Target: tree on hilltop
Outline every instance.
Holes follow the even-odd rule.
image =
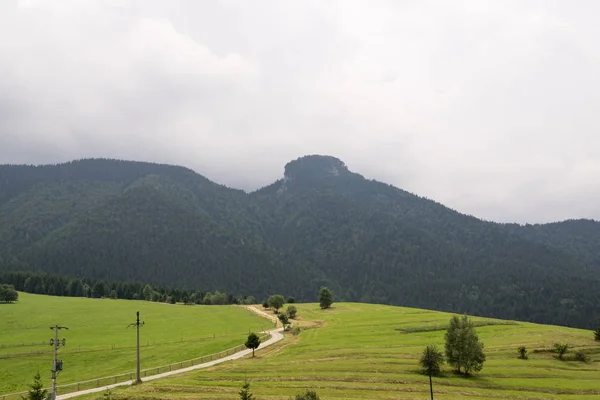
[[[273,308],[274,312],[277,314],[279,309],[282,307],[285,302],[285,298],[281,295],[275,294],[277,295],[271,295],[268,299],[268,303],[269,307]]]
[[[321,287],[318,295],[318,299],[320,306],[321,309],[325,309],[330,307],[333,302],[333,295],[330,289],[324,286],[322,287]]]

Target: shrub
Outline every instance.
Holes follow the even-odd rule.
[[[527,350],[525,346],[521,346],[518,348],[519,358],[522,359],[528,359]]]
[[[584,362],[588,362],[589,360],[588,356],[582,351],[577,351],[575,354],[575,360],[577,361]]]
[[[320,400],[320,398],[316,392],[316,391],[307,390],[304,394],[297,394],[294,399],[290,398],[290,400]]]
[[[296,336],[300,334],[302,330],[301,329],[300,327],[296,326],[294,326],[290,332],[294,335]]]
[[[562,344],[556,343],[554,347],[559,359],[562,360],[564,355],[568,350],[568,344]]]

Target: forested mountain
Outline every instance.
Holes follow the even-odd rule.
[[[318,287],[325,284],[334,290],[337,299],[394,304],[590,328],[600,313],[600,222],[583,220],[541,225],[498,224],[463,215],[437,203],[349,171],[342,161],[328,156],[307,156],[286,164],[284,178],[251,194],[221,186],[187,169],[159,164],[95,159],[48,166],[0,166],[0,269],[42,271],[81,277],[112,280],[128,280],[249,294],[260,298],[279,291],[300,300],[314,301]]]

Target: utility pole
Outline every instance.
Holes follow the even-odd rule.
[[[138,384],[142,383],[142,382],[140,374],[140,330],[139,332],[140,326],[144,326],[145,322],[140,322],[139,316],[139,312],[138,310],[136,314],[137,316],[136,323],[128,325],[128,327],[132,326],[136,326],[137,330],[137,358],[136,375],[136,379],[134,384]]]
[[[57,355],[58,349],[61,345],[65,347],[66,341],[63,337],[62,341],[58,339],[59,331],[62,329],[68,329],[68,327],[56,325],[49,328],[54,331],[54,338],[50,338],[50,343],[53,347],[53,364],[51,372],[52,372],[52,390],[50,398],[51,400],[55,400],[57,395],[57,391],[56,382],[57,375],[63,368],[63,364],[62,360],[57,360]]]

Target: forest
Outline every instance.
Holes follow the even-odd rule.
[[[350,171],[340,159],[328,156],[306,156],[286,164],[282,179],[251,193],[226,187],[183,167],[117,160],[89,159],[44,166],[0,165],[0,274],[5,280],[8,272],[24,272],[79,279],[93,290],[91,282],[143,282],[154,287],[173,287],[193,293],[200,287],[204,293],[219,291],[253,296],[260,301],[273,293],[285,293],[300,301],[315,301],[317,288],[325,285],[333,290],[336,301],[355,301],[409,306],[485,316],[587,328],[592,328],[600,311],[600,223],[592,220],[574,220],[534,225],[500,224],[459,213],[438,203]],[[108,284],[106,296],[115,288]]]

